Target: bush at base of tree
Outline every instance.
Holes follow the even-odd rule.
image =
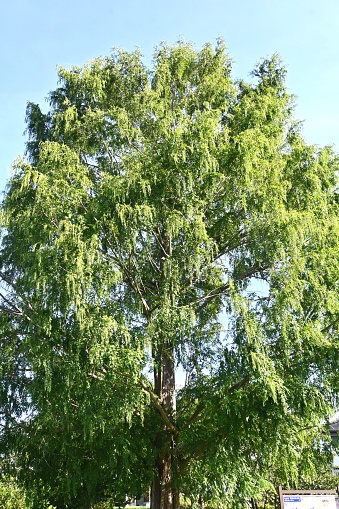
[[[26,502],[26,498],[24,490],[21,488],[19,488],[16,482],[13,478],[7,478],[1,477],[0,482],[0,509],[30,509]]]

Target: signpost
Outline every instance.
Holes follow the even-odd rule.
[[[339,509],[339,491],[338,490],[283,490],[281,486],[279,486],[279,496],[281,509]]]

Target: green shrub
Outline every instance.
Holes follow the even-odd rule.
[[[13,478],[6,479],[2,478],[0,481],[0,509],[28,509],[28,506],[26,504],[26,499],[24,491],[18,486]]]

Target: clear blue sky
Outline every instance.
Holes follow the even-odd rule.
[[[339,0],[217,0],[53,0],[10,0],[2,3],[0,15],[0,189],[4,188],[13,160],[24,151],[25,111],[27,100],[43,104],[46,96],[57,84],[56,66],[80,65],[100,55],[108,55],[112,47],[124,47],[130,51],[139,46],[147,62],[151,61],[153,48],[162,40],[172,44],[179,38],[194,42],[198,48],[207,41],[214,42],[219,35],[224,38],[234,61],[234,77],[246,78],[253,67],[261,58],[278,52],[288,68],[288,89],[297,96],[296,118],[304,121],[304,136],[309,143],[322,145],[331,144],[339,151]]]

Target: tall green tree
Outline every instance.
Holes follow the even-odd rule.
[[[89,507],[106,494],[122,505],[126,497],[142,493],[150,484],[152,509],[178,509],[180,493],[200,500],[254,497],[267,486],[270,468],[278,463],[288,483],[297,477],[304,453],[322,433],[322,425],[336,400],[338,381],[338,159],[331,149],[306,146],[292,117],[293,101],[285,89],[285,71],[278,57],[262,61],[253,72],[251,84],[231,79],[231,61],[221,40],[214,49],[209,43],[199,51],[184,43],[156,48],[152,68],[146,68],[138,52],[117,51],[80,68],[59,69],[59,87],[49,95],[49,110],[45,114],[37,104],[27,105],[28,159],[16,161],[2,206],[1,273],[4,289],[1,295],[1,346],[3,350],[1,390],[5,422],[4,443],[17,449],[27,484],[43,485],[51,502],[58,507]],[[177,371],[185,374],[185,382],[176,388]],[[315,464],[304,461],[306,470]]]

